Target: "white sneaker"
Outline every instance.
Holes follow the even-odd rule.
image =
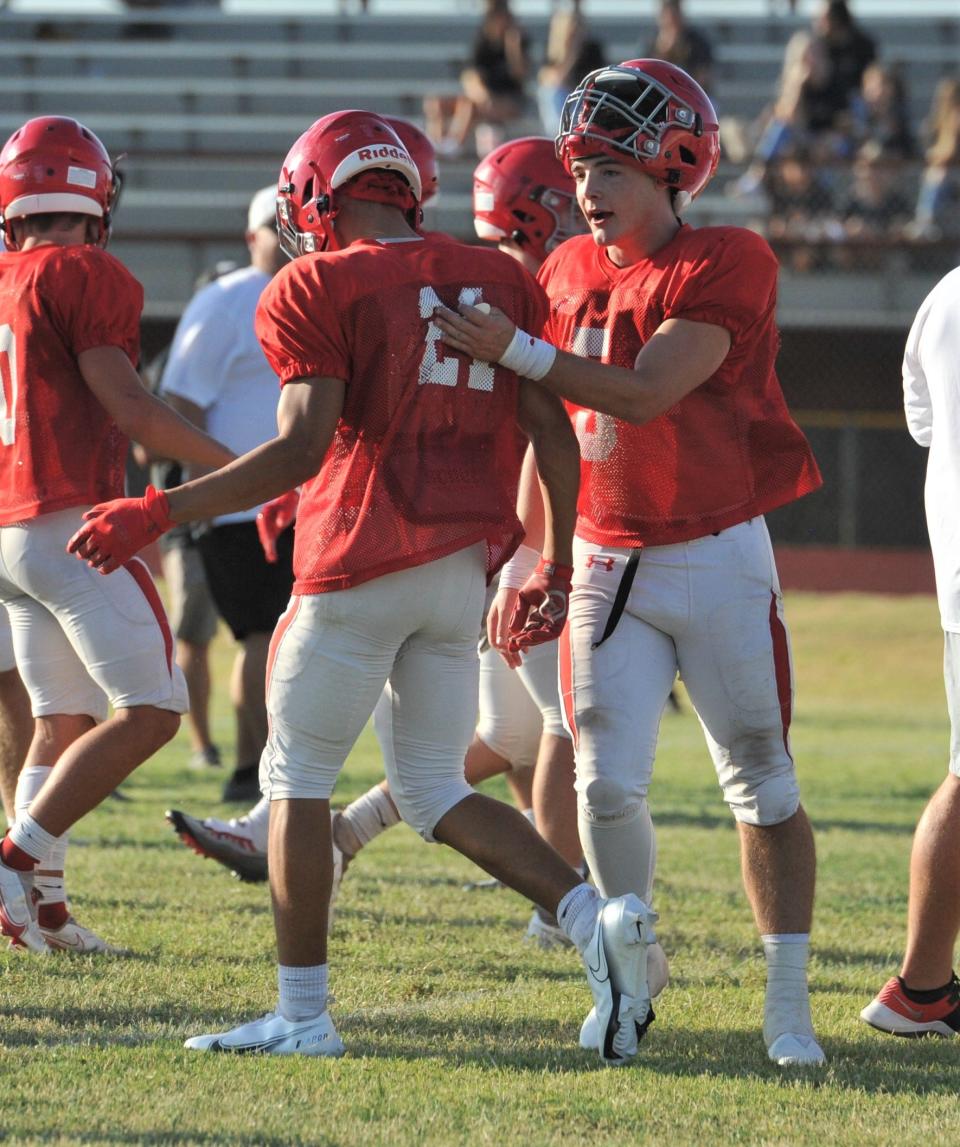
[[[71,915],[60,928],[54,929],[40,928],[41,933],[50,949],[75,954],[99,954],[121,956],[130,954],[129,950],[116,947],[111,945],[92,930],[79,924]]]
[[[588,980],[594,998],[597,1027],[596,1047],[604,1063],[620,1067],[635,1056],[639,1042],[653,1018],[648,984],[647,949],[656,939],[653,928],[658,916],[633,893],[606,901],[601,907],[593,935],[583,955]]]
[[[820,1066],[826,1064],[826,1057],[813,1034],[783,1033],[768,1045],[768,1058],[779,1066]]]
[[[525,935],[525,939],[535,942],[538,947],[544,950],[553,950],[565,947],[573,947],[572,942],[556,921],[555,917],[545,919],[541,910],[535,908],[528,925]]]
[[[288,1021],[276,1013],[268,1013],[258,1019],[225,1032],[193,1037],[185,1041],[184,1047],[193,1050],[242,1054],[328,1056],[335,1057],[343,1055],[345,1050],[328,1011],[324,1011],[320,1016],[304,1021]]]
[[[659,996],[669,983],[669,968],[666,956],[659,942],[655,942],[647,948],[647,965],[648,987],[651,1001]],[[590,1050],[599,1050],[599,1026],[595,1007],[591,1008],[581,1027],[579,1038],[579,1043],[582,1048]],[[644,1028],[644,1032],[655,1017],[651,1006]]]
[[[32,915],[27,897],[33,873],[21,873],[0,862],[0,933],[9,936],[13,946],[41,954],[49,954],[49,948]]]

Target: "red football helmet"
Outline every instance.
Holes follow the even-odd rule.
[[[439,187],[436,152],[433,143],[421,129],[406,119],[395,117],[383,117],[386,123],[393,128],[408,151],[417,167],[420,175],[422,191],[420,202],[421,208],[437,195]]]
[[[712,178],[720,159],[719,126],[715,110],[702,88],[683,69],[661,60],[639,59],[596,70],[587,75],[564,103],[556,151],[568,170],[574,159],[600,153],[634,160],[651,176],[668,188],[687,191],[694,198]]]
[[[418,225],[421,182],[416,165],[395,131],[377,114],[361,110],[347,110],[329,114],[319,119],[296,140],[283,163],[278,186],[278,231],[282,248],[292,258],[307,253],[338,248],[333,224],[337,211],[335,191],[361,173],[377,169],[398,172],[409,186],[414,202],[409,219],[413,227]]]
[[[585,231],[587,226],[576,202],[574,181],[557,158],[553,141],[545,137],[523,137],[506,142],[487,155],[475,169],[473,185],[474,227],[479,238],[495,241],[510,238],[540,261],[560,243],[571,235]]]
[[[8,249],[15,250],[17,246],[11,234],[10,220],[36,214],[67,212],[89,215],[99,219],[97,244],[106,246],[120,190],[120,177],[100,140],[88,129],[70,117],[44,116],[30,119],[10,137],[0,151],[0,223]]]

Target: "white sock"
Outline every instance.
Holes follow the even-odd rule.
[[[269,829],[270,800],[263,796],[258,803],[243,817],[239,819],[249,832],[254,847],[262,852],[267,852]]]
[[[360,848],[364,847],[377,836],[388,828],[400,823],[401,818],[387,792],[377,785],[349,805],[341,814],[358,842]]]
[[[574,887],[562,898],[557,907],[556,913],[558,924],[582,955],[593,934],[601,903],[600,895],[593,886],[584,883]]]
[[[533,808],[529,808],[521,810],[522,814],[535,829],[536,827],[536,823],[535,814]]]
[[[18,814],[17,818],[9,833],[9,838],[11,842],[32,857],[39,861],[49,856],[58,839],[41,827],[27,811],[22,814]]]
[[[813,1035],[806,970],[809,950],[809,935],[805,933],[790,934],[768,934],[762,936],[767,966],[767,982],[765,1002],[763,1034],[768,1047],[782,1034]]]
[[[586,862],[592,876],[605,899],[635,892],[648,908],[651,904],[657,853],[655,832],[647,801],[643,799],[629,806],[618,815],[606,817],[587,814],[582,807],[578,807],[578,825]]]
[[[278,1012],[284,1018],[292,1022],[307,1020],[320,1016],[326,1008],[328,992],[328,964],[302,967],[278,965],[278,977],[279,997]]]
[[[65,902],[64,869],[69,836],[69,832],[54,839],[54,843],[47,855],[40,857],[35,871],[34,888],[42,902],[49,904]],[[19,777],[15,797],[15,815],[18,822],[27,812],[52,771],[52,766],[35,765],[22,769]]]

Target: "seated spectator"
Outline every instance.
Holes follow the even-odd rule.
[[[898,238],[912,215],[913,206],[909,196],[904,193],[902,158],[896,151],[885,150],[879,142],[871,140],[861,146],[853,163],[851,184],[839,212],[847,236]]]
[[[915,236],[934,239],[943,238],[954,240],[960,238],[960,79],[952,77],[941,81],[936,90],[930,114],[925,125],[926,133],[931,141],[925,153],[926,166],[923,173],[911,231]]]
[[[845,0],[826,0],[814,21],[814,33],[823,44],[827,57],[829,74],[828,93],[837,115],[847,110],[851,100],[860,90],[864,71],[876,58],[876,47],[872,38],[862,30],[855,20]]]
[[[548,32],[545,61],[538,74],[537,95],[539,112],[544,132],[552,138],[557,132],[562,108],[566,98],[584,76],[607,63],[602,43],[592,36],[582,12],[581,0],[572,0],[571,6],[556,9],[551,19]]]
[[[756,129],[760,133],[752,161],[747,171],[732,187],[732,194],[752,195],[764,185],[767,168],[783,155],[800,148],[809,153],[812,162],[823,164],[852,154],[851,124],[843,109],[838,109],[831,93],[829,62],[824,41],[805,31],[797,31],[787,43],[776,101],[759,117]]]
[[[863,74],[860,91],[851,99],[851,115],[854,133],[861,151],[865,142],[874,142],[888,158],[910,159],[916,154],[916,147],[911,123],[905,83],[898,68],[875,61],[867,66]]]
[[[464,150],[469,132],[477,128],[477,153],[482,156],[503,141],[506,127],[522,115],[526,101],[525,84],[530,67],[528,39],[511,10],[509,0],[486,0],[486,11],[473,43],[469,65],[461,74],[462,93],[456,97],[429,96],[424,101],[426,131],[441,154],[458,154]]]
[[[713,60],[712,46],[706,35],[688,23],[682,8],[682,0],[662,0],[658,18],[657,34],[649,41],[641,54],[645,57],[661,59],[680,67],[695,79],[711,96],[715,105],[712,70]]]
[[[804,272],[819,269],[827,264],[826,254],[822,246],[822,240],[839,238],[842,234],[835,212],[831,188],[828,181],[824,178],[808,149],[802,145],[793,145],[781,153],[776,163],[769,164],[764,172],[763,187],[768,201],[767,236],[773,244],[778,240],[788,240],[785,248],[778,251],[782,264],[796,271]]]

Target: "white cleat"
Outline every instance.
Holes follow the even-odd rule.
[[[129,950],[116,947],[111,945],[92,930],[78,923],[71,915],[60,928],[54,929],[40,928],[41,933],[50,949],[57,952],[64,952],[72,954],[98,954],[118,956],[130,955]]]
[[[201,820],[175,809],[165,812],[165,817],[184,844],[199,855],[215,860],[233,872],[241,881],[254,883],[266,881],[268,877],[267,852],[257,847],[245,817],[225,822],[214,817]]]
[[[599,911],[594,933],[583,955],[595,1007],[596,1041],[590,1045],[597,1049],[603,1062],[612,1066],[622,1066],[636,1055],[638,1044],[653,1019],[648,982],[647,951],[656,938],[652,927],[658,916],[633,893],[604,902]]]
[[[12,946],[40,954],[49,954],[49,948],[31,912],[28,899],[29,886],[32,881],[32,873],[22,873],[0,862],[0,933],[9,937]]]
[[[184,1047],[193,1050],[236,1054],[297,1055],[339,1057],[346,1051],[327,1010],[319,1016],[305,1021],[288,1021],[276,1013],[268,1013],[258,1019],[225,1032],[192,1037],[185,1042]]]
[[[528,925],[524,938],[533,942],[540,948],[544,950],[554,950],[566,947],[572,947],[572,942],[556,921],[555,917],[544,918],[545,914],[540,909],[535,908]]]
[[[826,1057],[813,1034],[782,1033],[768,1045],[768,1056],[772,1062],[780,1066],[823,1066],[826,1062]]]
[[[647,965],[648,987],[651,1001],[659,996],[669,983],[669,968],[666,956],[659,942],[654,942],[647,949]],[[599,1051],[599,1026],[595,1007],[591,1009],[580,1028],[579,1043],[583,1049]],[[651,1006],[646,1027],[655,1018]]]

